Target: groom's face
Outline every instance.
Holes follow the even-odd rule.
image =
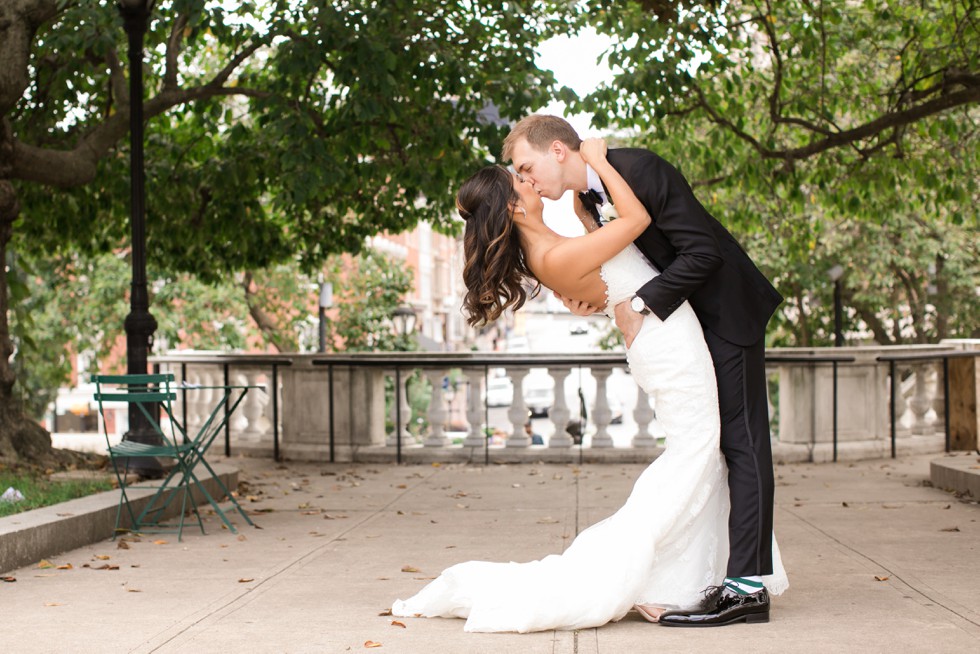
[[[562,164],[564,150],[563,145],[556,141],[550,148],[543,150],[536,149],[523,138],[515,143],[513,150],[512,161],[514,168],[531,186],[538,195],[553,200],[559,199],[565,193]]]

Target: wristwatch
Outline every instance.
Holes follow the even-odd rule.
[[[630,305],[633,310],[638,313],[642,315],[647,315],[651,313],[650,309],[646,305],[642,298],[637,295],[633,295],[630,301]]]

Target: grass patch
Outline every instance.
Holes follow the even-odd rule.
[[[112,489],[115,485],[108,478],[104,479],[57,481],[52,481],[42,473],[35,474],[24,472],[0,471],[0,495],[10,486],[24,494],[25,499],[15,502],[0,501],[0,517],[11,515],[25,511],[56,504],[81,497]]]

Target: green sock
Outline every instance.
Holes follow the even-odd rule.
[[[747,595],[754,594],[761,591],[764,587],[760,576],[749,576],[747,577],[726,577],[724,581],[724,585],[727,591],[740,595]]]

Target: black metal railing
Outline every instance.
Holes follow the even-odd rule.
[[[222,366],[224,386],[228,386],[230,381],[230,370],[232,366],[255,368],[271,367],[270,388],[264,389],[271,397],[272,408],[273,450],[274,461],[280,461],[280,453],[278,373],[280,367],[292,366],[292,360],[284,357],[278,358],[259,355],[253,356],[244,355],[214,356],[194,356],[192,361],[179,357],[154,357],[153,370],[159,373],[164,365],[171,371],[174,364],[180,365],[182,394],[181,403],[183,424],[187,425],[187,365],[208,364]],[[224,443],[224,456],[231,456],[230,421],[228,417],[228,407],[226,402],[225,410]]]
[[[949,350],[945,351],[917,354],[889,354],[878,356],[876,360],[880,362],[887,362],[889,367],[889,380],[890,386],[889,401],[890,423],[891,458],[896,458],[896,425],[897,421],[896,410],[896,395],[899,384],[896,374],[896,363],[919,362],[941,360],[943,372],[945,451],[949,453],[951,444],[950,439],[949,408],[949,359],[980,356],[980,351]]]

